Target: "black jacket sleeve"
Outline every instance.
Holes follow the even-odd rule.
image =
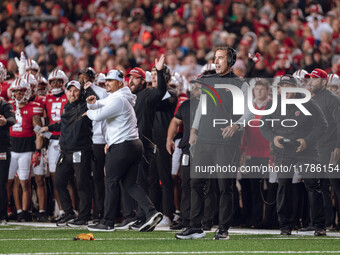
[[[340,148],[340,97],[330,97],[328,102],[329,104],[329,109],[331,109],[331,113],[333,117],[336,124],[337,131],[336,146],[338,148]]]
[[[309,100],[310,107],[307,108],[310,112],[312,116],[313,124],[313,128],[311,132],[305,137],[301,137],[306,141],[308,147],[314,146],[319,138],[324,134],[328,126],[326,118],[321,109],[313,100]]]
[[[158,87],[156,88],[151,89],[150,92],[149,97],[146,99],[148,100],[150,104],[157,104],[161,101],[165,94],[167,90],[167,86],[164,75],[163,70],[159,71],[157,69],[157,81]]]
[[[49,125],[48,124],[49,131],[56,131],[56,132],[60,131],[61,126],[61,122],[56,122],[56,123]]]
[[[4,117],[6,118],[7,122],[5,126],[5,127],[9,127],[15,124],[16,120],[15,117],[15,113],[13,108],[12,105],[6,102],[4,105]]]
[[[101,99],[99,97],[91,87],[90,87],[86,89],[85,92],[85,100],[86,102],[86,98],[92,95],[96,96],[97,100]]]

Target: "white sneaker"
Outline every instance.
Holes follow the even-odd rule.
[[[164,216],[163,218],[157,226],[160,227],[170,227],[171,223],[171,221],[169,217],[168,216]]]
[[[0,226],[6,226],[7,225],[7,221],[4,219],[2,220],[0,220]]]
[[[163,214],[159,212],[156,212],[155,214],[148,219],[147,220],[144,225],[139,228],[139,231],[142,232],[149,232],[153,231],[157,224],[162,220],[163,216]]]

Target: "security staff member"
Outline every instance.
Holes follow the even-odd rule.
[[[57,226],[73,226],[77,227],[86,225],[91,216],[91,196],[89,187],[91,180],[91,160],[93,156],[92,149],[92,121],[87,117],[81,117],[87,110],[87,106],[85,96],[96,95],[90,86],[85,92],[79,81],[71,80],[66,87],[66,94],[68,101],[64,108],[64,112],[61,117],[61,121],[43,128],[40,132],[49,131],[60,131],[61,133],[59,142],[61,150],[57,163],[55,182],[60,199],[62,207],[65,213],[61,219],[57,222]],[[79,208],[79,215],[77,219],[72,207],[72,202],[67,188],[68,178],[75,173],[80,201]]]
[[[233,109],[233,97],[231,91],[227,91],[223,88],[224,84],[232,84],[241,90],[247,103],[247,91],[249,86],[247,82],[235,75],[232,68],[236,61],[236,51],[229,47],[218,47],[215,51],[215,62],[216,74],[198,78],[192,82],[213,87],[218,83],[223,87],[216,89],[217,93],[221,98],[222,103],[217,108],[211,100],[206,100],[207,106],[209,110],[209,114],[202,114],[202,98],[207,95],[202,94],[200,102],[196,112],[190,135],[190,144],[196,144],[192,167],[193,168],[204,166],[206,167],[214,165],[229,166],[236,166],[239,161],[239,146],[241,142],[241,135],[238,130],[242,127],[239,123],[247,123],[253,115],[246,109],[243,115],[235,115]],[[202,229],[202,223],[205,193],[204,189],[206,182],[208,176],[203,174],[198,176],[192,176],[191,185],[191,199],[190,226],[182,232],[174,236],[179,239],[192,239],[203,238],[205,234]],[[231,175],[218,176],[218,187],[220,195],[219,214],[219,227],[214,236],[214,240],[224,240],[229,239],[228,230],[231,224],[233,197],[232,192],[233,180]],[[225,125],[212,126],[213,120],[227,118],[229,123]]]
[[[105,198],[104,217],[102,221],[98,224],[89,226],[88,229],[92,231],[113,231],[116,217],[117,209],[119,205],[119,182],[121,182],[124,189],[131,197],[135,199],[146,215],[147,219],[146,223],[138,230],[143,231],[147,231],[152,229],[162,220],[162,214],[157,212],[142,187],[136,183],[138,171],[138,165],[142,157],[143,147],[142,143],[138,137],[137,119],[133,107],[136,101],[136,96],[123,84],[124,76],[122,72],[117,70],[111,70],[106,77],[106,90],[111,94],[105,99],[97,101],[94,96],[89,97],[87,101],[91,110],[87,111],[87,115],[91,120],[98,121],[107,120],[107,130],[105,138],[109,147],[106,158]]]
[[[10,141],[9,128],[15,124],[15,114],[12,105],[8,103],[0,96],[0,225],[6,224],[7,212],[8,201],[7,188],[8,175],[11,156],[10,149]],[[0,95],[1,93],[1,84],[2,80],[0,80]]]
[[[313,164],[318,164],[316,160],[318,155],[316,144],[317,140],[324,134],[327,127],[327,123],[325,117],[320,108],[312,99],[303,105],[312,115],[304,115],[299,108],[294,104],[287,105],[287,113],[283,116],[281,113],[281,100],[279,99],[278,107],[272,114],[262,117],[264,124],[260,129],[261,133],[269,142],[273,143],[273,151],[275,159],[275,166],[285,166],[292,170],[294,165]],[[281,233],[281,235],[291,235],[292,225],[291,219],[292,201],[292,178],[294,170],[289,173],[278,172],[277,212]],[[321,192],[319,179],[312,178],[306,172],[302,171],[305,186],[309,195],[309,199],[311,210],[311,216],[315,229],[314,236],[326,236],[324,210],[322,193]],[[285,75],[280,78],[278,85],[282,88],[291,87],[297,87],[297,80],[292,75]],[[289,127],[281,125],[281,121],[286,119],[291,119],[295,120],[297,124],[293,127]],[[303,97],[298,93],[290,93],[286,94],[287,99],[297,99]],[[274,124],[264,119],[277,119]],[[266,109],[270,109],[272,105],[268,104]]]
[[[331,159],[331,155],[333,152],[333,157],[337,163],[340,158],[340,97],[336,94],[327,89],[327,74],[324,70],[316,68],[310,74],[306,74],[306,78],[309,80],[307,84],[311,87],[311,92],[314,94],[313,99],[320,107],[324,114],[328,123],[328,128],[324,135],[318,140],[319,160],[322,165],[328,165]],[[340,179],[336,178],[330,174],[330,181],[336,193],[338,198],[340,197]]]

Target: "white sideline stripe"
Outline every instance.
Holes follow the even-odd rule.
[[[254,254],[258,253],[271,254],[321,254],[325,253],[338,254],[340,253],[340,251],[191,251],[193,252],[181,251],[176,252],[174,251],[171,251],[167,252],[62,252],[40,253],[16,253],[14,254],[31,255],[52,255],[75,254],[96,254],[119,255],[134,255],[155,254],[155,255],[162,254],[216,254]]]
[[[298,237],[276,237],[260,238],[262,237],[256,238],[246,238],[248,237],[232,238],[231,236],[230,240],[340,240],[340,237],[325,237],[320,238],[316,237],[308,237],[304,238]],[[102,241],[130,241],[149,240],[167,240],[178,241],[177,239],[173,238],[155,238],[149,237],[151,238],[95,238],[95,240]],[[31,238],[27,239],[21,238],[9,238],[5,239],[0,239],[0,243],[2,241],[66,241],[73,240],[70,238]],[[204,238],[201,240],[209,240],[209,238]]]
[[[10,222],[9,221],[8,226],[16,226],[16,228],[1,228],[0,226],[0,231],[5,230],[15,230],[22,229],[19,227],[26,226],[37,227],[29,230],[39,230],[39,231],[43,230],[62,229],[72,229],[69,227],[59,227],[54,223],[42,223],[34,222],[24,223]],[[244,235],[250,234],[251,235],[257,235],[268,234],[279,235],[281,231],[277,230],[257,229],[248,229],[234,228],[230,228],[229,230],[229,234],[233,235],[237,234]],[[293,231],[292,233],[295,237],[295,235],[302,236],[314,236],[314,231]],[[162,231],[171,233],[175,233],[178,231],[172,231],[167,227],[156,227],[155,231]],[[328,237],[329,236],[340,236],[340,232],[327,232]],[[214,228],[210,231],[204,231],[207,233],[215,232],[216,228]],[[87,229],[85,228],[71,228],[74,229]]]

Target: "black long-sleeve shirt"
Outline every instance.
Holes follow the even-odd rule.
[[[144,88],[136,92],[137,99],[136,100],[136,104],[134,108],[136,113],[138,129],[140,138],[145,145],[145,137],[150,140],[152,140],[152,131],[156,109],[158,105],[161,101],[166,92],[167,85],[164,77],[163,70],[157,71],[158,87],[156,88]]]
[[[11,104],[7,103],[4,99],[0,99],[0,115],[2,115],[6,118],[7,122],[6,125],[0,127],[0,152],[4,152],[9,151],[11,146],[10,143],[10,134],[9,132],[10,126],[14,125],[16,120],[15,117],[15,113]]]
[[[307,149],[315,149],[317,140],[324,134],[327,128],[327,123],[326,119],[319,106],[312,99],[303,105],[312,115],[304,115],[296,105],[288,104],[286,114],[284,117],[281,113],[281,101],[278,97],[278,105],[275,111],[271,114],[262,116],[262,120],[264,124],[260,129],[262,134],[269,142],[273,142],[274,136],[282,136],[287,139],[296,140],[302,138],[306,141],[307,145]],[[282,120],[291,119],[296,120],[297,124],[295,127],[286,127],[281,124]],[[285,125],[293,126],[294,122],[288,121]],[[271,109],[271,103],[267,105],[266,109]],[[275,121],[268,121],[265,119],[275,119]],[[274,151],[280,149],[275,146],[274,145]]]
[[[340,148],[340,97],[328,90],[325,89],[317,93],[316,93],[313,99],[320,107],[324,114],[328,123],[328,127],[326,133],[319,139],[318,144],[319,148],[329,148],[334,149],[335,147]]]
[[[73,103],[68,102],[64,108],[64,112],[61,117],[61,121],[54,124],[48,126],[50,131],[60,131],[61,133],[59,141],[60,145],[62,151],[67,152],[73,152],[86,149],[90,149],[92,144],[92,121],[86,116],[82,117],[83,114],[88,110],[87,105],[85,98],[91,95],[96,95],[92,88],[88,88],[86,91],[86,97],[82,97]]]

